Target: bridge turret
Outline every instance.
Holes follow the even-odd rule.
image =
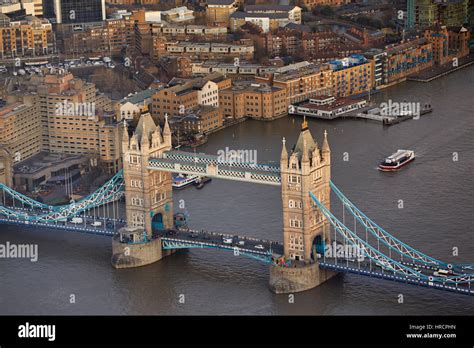
[[[302,173],[303,175],[307,175],[309,173],[311,164],[310,163],[309,155],[307,146],[307,142],[305,138],[303,141],[303,145],[301,161],[301,167]]]
[[[129,138],[127,122],[125,120],[124,122],[122,132],[122,151],[124,151],[128,150],[130,138]]]
[[[136,133],[134,133],[130,139],[129,146],[129,150],[139,150],[139,144]]]
[[[158,124],[155,130],[152,135],[152,147],[155,148],[159,147],[162,143],[163,141],[161,133],[161,129],[160,128]]]
[[[13,187],[13,156],[11,152],[7,147],[0,144],[0,183],[5,184],[6,186]]]
[[[165,144],[171,148],[172,146],[172,136],[170,128],[168,121],[168,116],[166,113],[165,118],[165,122],[163,130],[163,140]]]
[[[286,141],[285,137],[283,137],[282,142],[282,148],[280,162],[281,167],[285,166],[286,168],[288,165],[288,152],[286,148]]]
[[[146,122],[143,122],[142,131],[142,135],[140,141],[140,149],[143,155],[147,156],[149,155],[150,145],[150,141],[149,136],[146,129]]]
[[[330,163],[330,149],[327,136],[327,132],[325,129],[324,134],[324,139],[322,149],[322,154],[323,160],[327,162],[328,163]]]
[[[311,155],[311,165],[314,166],[319,166],[321,161],[321,155],[320,150],[317,143],[316,142],[316,146]]]

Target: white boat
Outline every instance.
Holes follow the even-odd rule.
[[[415,155],[414,151],[410,150],[398,150],[397,152],[384,159],[379,165],[379,170],[384,171],[396,171],[405,165],[409,163],[415,159]]]
[[[180,174],[173,177],[172,187],[176,189],[180,189],[188,186],[193,185],[199,180],[199,176],[195,175],[190,175]]]

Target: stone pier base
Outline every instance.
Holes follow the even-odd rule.
[[[337,274],[336,272],[320,269],[318,263],[294,267],[270,266],[270,273],[269,286],[272,291],[277,294],[293,293],[308,290],[316,287]]]
[[[133,268],[150,264],[160,260],[164,257],[170,255],[172,251],[162,250],[161,239],[155,239],[149,242],[140,244],[131,244],[123,243],[113,237],[112,242],[112,255],[111,262],[113,266],[118,269],[121,268]]]

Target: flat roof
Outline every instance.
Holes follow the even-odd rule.
[[[144,101],[146,99],[148,99],[152,97],[154,93],[163,88],[162,87],[158,88],[151,88],[126,97],[119,101],[123,103],[129,102],[133,104],[137,104]]]
[[[288,19],[288,14],[286,13],[253,13],[247,12],[237,11],[230,15],[231,18],[260,18],[281,19]]]
[[[8,104],[0,108],[0,117],[4,117],[8,116],[11,112],[19,110],[24,108],[28,106],[27,105],[23,103],[19,102],[14,102],[16,103]]]
[[[38,153],[26,160],[20,162],[14,165],[14,171],[15,175],[22,174],[26,175],[30,174],[34,174],[39,172],[47,168],[54,167],[59,167],[59,168],[70,165],[74,163],[83,162],[88,160],[88,156],[81,154],[64,154],[45,152],[43,151]]]
[[[314,110],[331,111],[335,110],[344,106],[354,105],[355,104],[359,103],[365,99],[343,98],[338,98],[333,102],[328,104],[322,105],[315,104],[310,102],[298,105],[300,107],[302,107]],[[329,98],[326,96],[324,96],[323,100]],[[317,99],[315,98],[310,98],[313,99]]]
[[[235,1],[233,0],[207,0],[207,4],[210,5],[230,5],[234,4]]]
[[[245,5],[243,9],[247,12],[254,11],[283,11],[287,12],[299,6],[291,5],[283,5],[273,4],[270,4],[266,5]]]

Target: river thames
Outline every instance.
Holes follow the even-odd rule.
[[[0,242],[38,244],[39,262],[15,259],[0,259],[0,314],[166,314],[271,315],[374,315],[473,314],[474,299],[470,297],[350,274],[340,275],[315,289],[296,294],[294,303],[289,303],[287,295],[276,295],[268,290],[268,265],[220,251],[206,250],[181,251],[152,265],[136,269],[116,270],[110,264],[111,238],[67,232],[0,225]],[[326,121],[311,119],[309,125],[313,136],[321,144],[324,130],[327,130],[332,154],[332,179],[351,201],[386,230],[413,247],[436,258],[455,263],[474,263],[474,197],[472,193],[474,181],[474,66],[426,84],[407,81],[373,96],[378,103],[389,100],[429,103],[434,107],[433,113],[389,127],[373,121],[347,120]],[[192,228],[226,232],[282,241],[281,200],[279,187],[214,180],[201,190],[190,187],[175,194],[175,203],[184,200]],[[247,121],[212,135],[198,151],[214,154],[226,148],[257,150],[258,161],[279,164],[282,137],[286,137],[289,149],[296,142],[302,118],[286,117],[272,122]],[[381,173],[376,168],[378,161],[398,149],[413,149],[417,155],[416,161],[397,173]],[[458,248],[459,256],[453,257],[453,248]],[[337,214],[342,209],[334,204],[333,209]],[[399,200],[403,200],[403,210],[398,207]],[[398,303],[400,293],[404,299],[404,303]],[[75,303],[70,303],[71,294],[75,296]],[[457,161],[453,160],[453,152],[457,154]]]

